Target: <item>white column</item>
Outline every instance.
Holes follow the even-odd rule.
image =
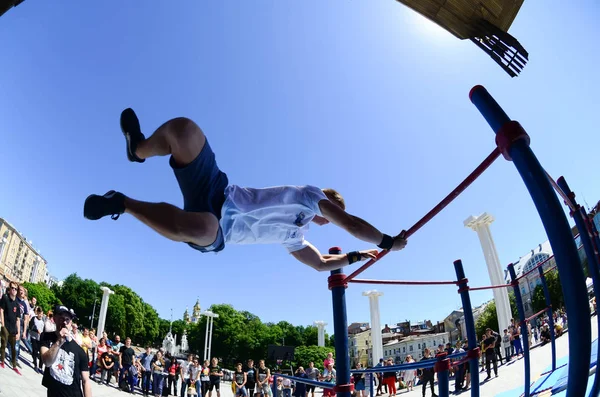
[[[500,262],[495,244],[490,229],[490,224],[495,220],[493,216],[487,213],[484,213],[477,217],[471,216],[464,221],[464,226],[472,229],[477,232],[482,248],[487,266],[490,279],[491,285],[499,285],[506,284],[504,277],[503,267]],[[507,287],[498,289],[492,289],[493,293],[498,317],[498,327],[497,331],[502,335],[503,330],[507,329],[512,317]]]
[[[98,337],[102,337],[102,333],[104,330],[107,311],[110,293],[111,294],[115,293],[107,287],[102,287],[100,288],[103,292],[100,311],[99,316],[97,333]]]
[[[380,320],[379,297],[384,295],[383,293],[376,290],[364,291],[362,296],[368,296],[370,305],[371,329],[372,358],[373,365],[376,365],[383,356],[382,336]]]
[[[212,342],[213,326],[214,318],[218,318],[220,316],[217,314],[207,310],[200,314],[207,317],[207,323],[206,328],[205,341],[204,360],[211,360],[211,350]]]
[[[318,328],[318,346],[323,347],[325,346],[325,327],[329,324],[323,321],[315,321],[314,323]]]

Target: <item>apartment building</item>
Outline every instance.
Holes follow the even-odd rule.
[[[0,278],[9,281],[38,283],[36,282],[44,282],[47,277],[47,262],[24,236],[13,226],[5,220],[0,217]]]

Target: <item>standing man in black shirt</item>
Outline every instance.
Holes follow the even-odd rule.
[[[135,351],[131,347],[131,340],[128,336],[125,341],[125,345],[121,346],[120,349],[119,362],[121,370],[120,371],[120,375],[118,381],[118,386],[124,380],[126,374],[127,378],[127,381],[130,387],[130,393],[134,394],[134,379],[132,374],[130,370],[131,366],[135,363]]]
[[[254,367],[254,363],[252,359],[247,360],[247,366],[245,370],[247,380],[246,381],[246,388],[249,395],[249,397],[254,397],[254,391],[256,383],[256,373],[257,369]]]
[[[486,365],[487,377],[484,381],[491,380],[491,370],[490,365],[493,361],[493,365],[495,376],[498,377],[498,370],[496,352],[495,347],[497,338],[489,327],[486,331],[486,338],[484,339],[485,359]]]
[[[46,387],[48,397],[92,397],[91,383],[89,376],[88,357],[82,348],[77,344],[72,333],[72,321],[74,317],[74,313],[64,306],[59,305],[54,308],[54,318],[56,326],[56,331],[43,333],[41,340],[42,345],[41,352],[43,362],[46,366],[41,384]]]
[[[17,365],[16,343],[20,340],[20,309],[17,300],[17,292],[19,285],[15,282],[10,282],[7,292],[0,300],[0,308],[1,338],[0,367],[4,368],[5,355],[7,343],[10,345],[13,371],[20,375]]]
[[[426,395],[427,387],[428,382],[430,384],[431,394],[432,397],[437,397],[436,392],[435,394],[434,383],[435,374],[433,366],[431,367],[418,370],[419,376],[422,383],[422,393],[423,397],[427,396]],[[419,361],[424,361],[433,359],[430,352],[429,348],[425,348],[424,353],[423,351],[424,357]]]

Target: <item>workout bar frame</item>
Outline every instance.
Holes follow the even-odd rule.
[[[514,163],[533,200],[541,219],[553,249],[564,293],[565,303],[570,318],[569,347],[569,380],[567,388],[567,397],[577,397],[585,395],[589,370],[591,345],[591,333],[589,305],[587,298],[584,273],[581,266],[571,266],[575,263],[579,263],[579,256],[572,238],[570,226],[547,174],[529,146],[528,136],[519,124],[511,120],[483,86],[474,86],[470,93],[470,99],[496,134],[496,141],[503,155]],[[526,384],[526,390],[531,386]]]
[[[565,301],[570,321],[569,344],[569,380],[567,388],[567,397],[577,397],[585,395],[590,362],[591,340],[591,330],[584,274],[580,266],[570,266],[579,262],[578,252],[567,220],[549,177],[529,147],[529,138],[519,124],[511,121],[498,104],[482,86],[474,86],[470,93],[470,98],[496,134],[497,147],[487,159],[449,195],[404,234],[407,238],[436,215],[470,184],[502,153],[505,158],[513,161],[535,204],[553,249],[557,267],[561,278]],[[341,269],[332,271],[328,281],[332,295],[337,372],[335,389],[338,397],[350,397],[353,387],[350,381],[350,372],[345,291],[350,281],[389,252],[384,250],[349,276],[345,276]],[[454,265],[464,312],[468,343],[467,355],[471,372],[471,397],[479,397],[479,364],[477,340],[468,283],[461,260],[456,260]],[[440,397],[449,397],[448,370],[451,362],[444,354],[434,366],[438,375],[438,386]],[[511,277],[521,321],[521,334],[528,335],[518,281],[512,263],[508,267]],[[529,397],[531,384],[530,379],[529,347],[526,339],[523,344],[525,356],[525,397]],[[542,267],[537,267],[543,282],[550,320],[552,316],[548,291]],[[551,329],[553,348],[553,368],[555,368],[555,354],[553,329]],[[335,247],[329,250],[329,254],[339,254],[342,249]]]

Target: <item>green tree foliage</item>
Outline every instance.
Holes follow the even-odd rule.
[[[479,339],[488,327],[497,332],[502,333],[503,330],[498,330],[498,319],[495,301],[491,301],[485,308],[483,312],[477,320],[475,325],[477,338]],[[516,306],[516,299],[513,292],[511,290],[509,293],[509,300],[512,314],[513,318],[518,319],[518,310]]]
[[[321,347],[312,345],[314,346],[300,346],[295,349],[295,354],[294,367],[301,366],[307,367],[310,362],[314,362],[315,367],[323,371],[323,362],[329,352],[333,351],[328,347]]]
[[[56,305],[61,303],[54,293],[46,284],[42,282],[34,284],[26,282],[22,284],[28,291],[28,296],[31,300],[31,298],[35,297],[37,301],[37,305],[41,307],[45,314]]]
[[[89,326],[95,298],[97,301],[95,325],[97,321],[102,293],[100,287],[105,286],[114,291],[109,300],[105,329],[111,340],[118,334],[123,341],[127,337],[131,338],[134,344],[160,346],[170,328],[177,337],[176,343],[180,344],[184,329],[187,333],[190,350],[203,358],[207,318],[203,315],[197,324],[188,324],[181,320],[171,321],[159,318],[155,309],[128,287],[123,285],[112,285],[104,282],[98,283],[92,280],[82,279],[74,273],[64,280],[62,286],[49,289],[42,285],[32,285],[29,289],[44,306],[60,301],[77,312],[81,326]],[[230,304],[216,304],[209,309],[220,316],[214,319],[213,327],[211,356],[221,358],[225,366],[231,367],[234,363],[252,358],[256,361],[268,358],[269,345],[283,345],[296,347],[296,360],[293,364],[306,366],[312,360],[319,368],[328,352],[333,352],[334,337],[326,335],[325,339],[326,347],[317,348],[318,328],[313,326],[295,326],[285,321],[274,323],[264,323],[255,315],[247,311],[237,311]],[[267,362],[272,367],[276,366],[275,362]]]
[[[141,342],[145,345],[152,344],[159,336],[159,317],[157,311],[149,304],[143,301],[143,313],[144,311],[143,322],[144,326],[143,327],[144,334]]]
[[[114,294],[109,299],[105,327],[109,339],[114,340],[114,335],[119,335],[124,342],[126,335],[126,325],[127,321],[126,314],[124,297],[120,295]]]
[[[172,332],[173,336],[177,335],[176,344],[180,344],[181,340],[184,330],[187,332],[188,328],[188,324],[187,324],[182,320],[180,319],[172,322]]]
[[[545,274],[545,277],[550,296],[551,303],[554,308],[559,308],[564,306],[564,299],[558,271],[554,270]],[[538,312],[546,308],[546,303],[542,285],[538,285],[534,290],[531,304],[534,312]]]
[[[64,281],[61,287],[57,287],[53,289],[56,296],[67,307],[74,310],[78,317],[78,322],[82,327],[89,327],[93,310],[95,299],[99,308],[101,296],[100,285],[93,280],[87,279],[82,279],[75,273],[68,276]]]
[[[144,312],[142,299],[128,287],[121,285],[114,285],[111,289],[115,292],[115,296],[119,296],[123,297],[123,301],[126,320],[124,324],[124,330],[121,336],[124,340],[125,336],[131,338],[135,343],[139,343],[143,342],[144,334],[145,334],[143,326],[144,322],[143,320]]]
[[[162,341],[163,339],[169,331],[170,327],[170,321],[165,319],[160,318],[158,322],[158,334],[156,338],[154,340],[154,345],[158,346],[162,345]]]

